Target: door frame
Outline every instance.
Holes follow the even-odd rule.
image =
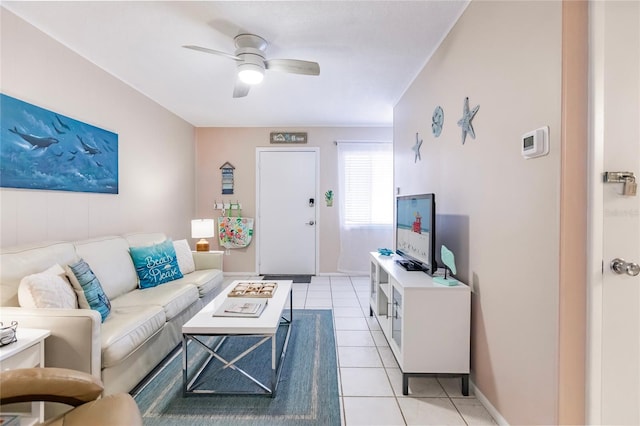
[[[315,218],[315,256],[314,263],[315,275],[319,274],[319,266],[320,248],[319,244],[320,236],[320,213],[319,209],[320,201],[318,197],[320,192],[319,190],[320,180],[320,147],[286,147],[256,147],[256,168],[255,172],[256,180],[256,227],[257,231],[255,235],[256,239],[260,238],[260,233],[259,231],[261,214],[260,209],[261,208],[260,201],[260,154],[263,152],[313,152],[315,156],[316,173],[315,174],[315,204],[314,208]],[[259,268],[261,256],[260,249],[260,244],[256,241],[255,271],[260,275],[260,268]]]
[[[606,7],[605,2],[589,2],[589,27],[588,31],[589,45],[589,136],[588,140],[589,154],[589,171],[588,196],[589,202],[587,236],[587,286],[588,290],[587,309],[586,376],[585,396],[586,402],[586,424],[602,424],[603,405],[603,326],[605,271],[609,266],[604,256],[605,209],[604,196],[604,185],[601,178],[605,170],[605,148],[607,144],[604,135],[604,117],[605,113],[604,96],[603,63],[605,52],[604,39]]]
[[[586,424],[600,424],[602,412],[602,336],[603,286],[604,279],[603,268],[604,251],[603,247],[604,231],[604,214],[603,185],[598,176],[602,176],[604,169],[604,149],[603,120],[604,114],[602,70],[603,48],[603,21],[602,5],[589,3],[589,27],[588,32],[589,48],[589,173],[588,194],[589,204],[587,238],[588,261],[587,280],[588,292],[587,317],[586,390],[585,388],[586,410]]]

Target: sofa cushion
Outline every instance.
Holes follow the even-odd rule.
[[[166,321],[164,310],[158,306],[148,306],[141,305],[128,307],[113,306],[110,317],[101,325],[102,368],[106,368],[116,365],[129,355],[137,348],[162,329]],[[119,299],[114,299],[115,306],[115,302]]]
[[[143,289],[156,286],[177,279],[182,278],[183,274],[181,272],[177,262],[176,253],[172,241],[169,238],[162,243],[150,246],[136,247],[130,247],[129,249],[139,280],[139,287]]]
[[[148,306],[153,305],[160,306],[164,311],[168,322],[170,320],[192,304],[198,299],[198,290],[194,285],[182,282],[174,281],[159,286],[145,289],[138,289],[112,300],[112,305],[116,308],[123,307]]]
[[[137,277],[133,263],[129,254],[129,246],[125,238],[114,236],[74,242],[79,257],[83,258],[90,266],[100,281],[106,295],[111,299],[137,288]]]
[[[175,281],[181,283],[190,283],[196,286],[200,297],[202,297],[217,287],[220,287],[223,281],[223,272],[216,269],[210,269],[208,270],[198,270],[186,275],[182,279]]]
[[[0,306],[19,306],[18,293],[18,289],[20,282],[25,276],[41,272],[55,264],[65,265],[72,262],[77,261],[78,258],[73,244],[66,242],[41,242],[41,243],[2,248],[0,256]]]
[[[18,291],[18,296],[21,307],[34,308],[53,308],[74,309],[78,307],[76,295],[70,283],[66,278],[65,273],[61,266],[57,264],[43,272],[26,276],[21,281]]]
[[[195,271],[195,265],[192,253],[187,241],[185,239],[181,240],[175,241],[173,243],[179,267],[183,275],[190,273]]]
[[[78,299],[78,305],[82,308],[89,308],[98,311],[102,318],[103,323],[111,311],[111,305],[109,300],[104,292],[100,282],[88,264],[82,259],[76,263],[68,265],[68,277],[76,292]]]

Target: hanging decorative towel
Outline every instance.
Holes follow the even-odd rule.
[[[246,247],[250,244],[253,234],[254,218],[238,217],[233,217],[223,216],[218,218],[218,232],[220,245],[228,249],[233,248],[242,248]]]

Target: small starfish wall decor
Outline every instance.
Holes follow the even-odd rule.
[[[475,140],[475,133],[471,122],[479,109],[479,105],[475,106],[472,110],[469,110],[469,99],[470,98],[466,97],[464,102],[463,111],[463,115],[461,119],[456,123],[461,127],[462,131],[462,144],[464,144],[466,139],[467,133]]]
[[[419,133],[416,133],[416,142],[412,149],[413,150],[415,154],[414,163],[415,163],[419,160],[421,160],[420,151],[421,146],[423,142],[423,140],[419,138]]]

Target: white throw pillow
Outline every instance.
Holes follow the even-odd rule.
[[[77,300],[76,295],[71,285],[64,277],[65,273],[61,266],[57,264],[43,272],[24,277],[21,281],[18,290],[18,299],[21,307],[34,308],[62,308],[73,309],[77,308]]]
[[[173,241],[174,248],[175,250],[179,268],[181,273],[184,275],[195,271],[195,266],[192,253],[187,241],[184,239],[182,240]]]

